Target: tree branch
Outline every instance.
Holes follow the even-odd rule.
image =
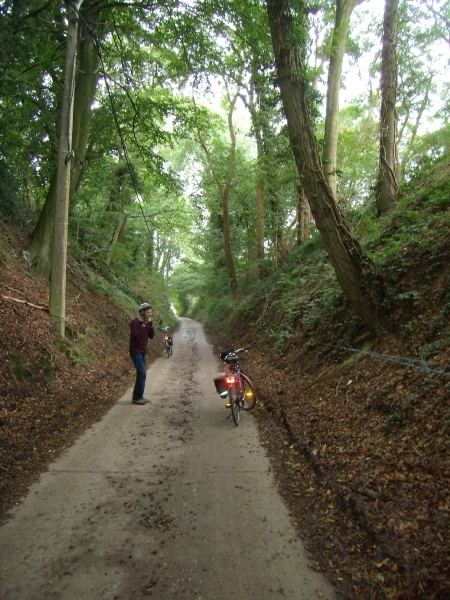
[[[44,311],[48,313],[49,309],[46,307],[34,304],[25,300],[14,298],[9,296],[5,296],[1,293],[0,295],[3,300],[13,301],[21,304],[25,304],[31,307],[39,309]]]

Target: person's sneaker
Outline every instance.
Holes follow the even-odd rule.
[[[131,401],[135,404],[142,405],[144,405],[149,401],[144,398],[142,398],[140,399]]]

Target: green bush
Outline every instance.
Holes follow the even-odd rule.
[[[37,220],[36,215],[28,207],[25,203],[20,200],[18,187],[11,172],[5,164],[4,160],[0,160],[0,217],[10,224],[22,227],[28,231],[32,230]]]

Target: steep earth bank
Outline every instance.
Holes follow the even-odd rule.
[[[29,485],[63,449],[70,445],[86,428],[101,418],[133,382],[134,372],[128,354],[128,316],[109,297],[98,294],[76,269],[76,265],[69,266],[68,272],[66,340],[60,340],[49,323],[48,308],[49,283],[26,266],[22,251],[27,247],[26,235],[2,224],[0,235],[2,241],[0,249],[0,399],[0,508],[2,515],[23,495]],[[149,363],[162,351],[162,343],[153,343],[149,355]]]
[[[276,331],[284,326],[267,304],[260,307],[259,327],[249,328],[248,323],[231,321],[227,332],[216,340],[217,346],[253,344],[244,367],[259,391],[258,416],[260,431],[272,459],[279,487],[298,524],[299,532],[315,556],[315,568],[326,573],[347,598],[403,600],[419,599],[442,600],[450,598],[450,354],[449,243],[444,241],[427,254],[407,252],[402,266],[406,275],[401,282],[405,300],[392,307],[390,330],[376,336],[365,329],[348,306],[341,306],[330,322],[319,323],[313,328],[299,325],[296,333],[278,356],[274,352]]]

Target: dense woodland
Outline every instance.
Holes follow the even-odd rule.
[[[327,422],[330,407],[322,405],[325,394],[346,399],[336,411],[349,428],[345,402],[363,433],[367,417],[366,449],[387,447],[384,435],[403,438],[402,448],[419,435],[415,419],[434,418],[427,440],[441,466],[420,466],[433,477],[435,490],[448,485],[449,269],[449,92],[450,2],[446,0],[280,0],[225,2],[165,2],[90,0],[66,2],[13,0],[0,5],[0,216],[7,226],[20,229],[27,270],[49,284],[49,316],[59,334],[73,342],[77,310],[68,315],[69,331],[57,325],[66,322],[65,303],[74,305],[75,287],[66,288],[66,269],[132,314],[138,301],[152,301],[160,320],[175,327],[176,313],[202,320],[217,343],[251,342],[262,351],[251,368],[266,391],[260,390],[268,420],[283,425],[321,482],[324,465],[339,472],[337,457],[320,465],[308,441],[333,435],[310,423]],[[372,511],[348,501],[344,474],[330,488],[375,544],[373,567],[352,580],[347,567],[346,593],[357,598],[448,598],[449,566],[441,557],[448,555],[449,498],[424,488],[413,493],[439,512],[419,549],[430,556],[422,572],[412,550],[393,549],[390,537],[407,535],[386,517],[386,531],[371,523]],[[375,388],[358,390],[366,411],[375,411],[373,418],[351,406],[357,375],[340,374],[332,381],[328,369],[349,360],[356,374],[357,352],[374,352],[404,369],[401,376],[368,367]],[[382,503],[387,490],[374,478],[359,485],[371,502]],[[300,402],[294,392],[297,378],[310,388],[327,383],[329,390]],[[4,304],[20,300],[18,280],[1,294]],[[12,243],[2,245],[4,267]],[[4,397],[20,393],[6,383]],[[405,459],[411,471],[419,465]],[[429,517],[420,513],[419,526]],[[0,371],[2,384],[10,376]]]
[[[362,238],[396,205],[401,185],[445,153],[447,141],[448,2],[387,0],[382,11],[379,3],[350,0],[316,2],[165,3],[89,1],[65,3],[17,1],[1,7],[1,212],[4,218],[31,231],[27,262],[47,279],[63,251],[64,210],[68,211],[68,245],[71,258],[86,261],[104,275],[132,287],[151,280],[179,311],[199,315],[207,322],[216,323],[247,295],[250,282],[268,280],[297,248],[320,236],[343,292],[366,322],[385,325],[386,274],[361,245]],[[53,273],[53,296],[64,283]],[[54,238],[55,206],[62,207]]]

